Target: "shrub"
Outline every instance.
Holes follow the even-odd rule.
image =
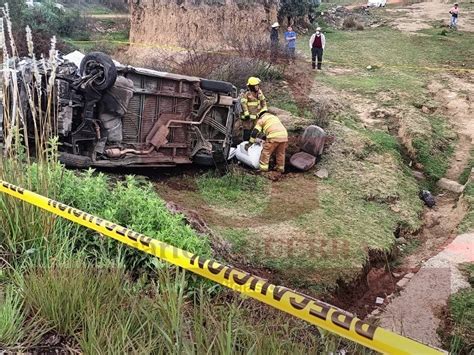
[[[351,29],[355,28],[357,24],[355,18],[352,16],[348,16],[350,17],[346,17],[343,22],[343,28],[346,29]]]
[[[10,10],[10,15],[12,23],[13,36],[16,43],[19,55],[24,56],[28,54],[28,49],[24,40],[25,34],[25,27],[28,25],[32,30],[36,53],[47,55],[50,47],[51,37],[56,36],[69,37],[74,38],[76,34],[82,35],[85,24],[85,19],[81,17],[80,12],[73,10],[61,10],[56,7],[54,0],[47,0],[40,3],[42,4],[29,9],[24,5],[24,1],[14,1],[0,0],[0,6],[4,6],[8,2]],[[63,52],[70,48],[63,42],[58,40],[57,48]]]
[[[217,80],[221,80],[231,82],[239,88],[245,88],[248,77],[252,76],[256,76],[265,81],[270,81],[281,80],[283,76],[280,70],[276,67],[259,59],[243,58],[230,58],[208,75],[209,78]]]
[[[310,111],[314,119],[314,123],[322,128],[328,128],[330,121],[330,116],[332,112],[333,106],[328,98],[321,97],[316,100],[312,101],[310,105]]]
[[[76,174],[61,168],[62,177],[59,189],[60,193],[58,199],[62,202],[77,208],[132,229],[136,231],[199,255],[210,256],[211,252],[210,242],[207,237],[199,235],[187,225],[181,215],[173,215],[167,210],[165,202],[157,196],[152,185],[132,176],[127,176],[124,181],[113,183],[109,177],[101,173],[96,174],[93,170]],[[155,271],[160,262],[154,257],[124,245],[109,238],[105,238],[92,231],[81,228],[75,239],[76,250],[85,250],[89,258],[98,262],[103,259],[123,259],[126,267],[132,270],[142,270]]]

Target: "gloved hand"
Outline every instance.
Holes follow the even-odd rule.
[[[246,120],[250,120],[250,115],[245,115],[244,118]]]
[[[262,140],[264,139],[258,138],[255,139],[255,144],[257,144],[259,145],[263,144],[264,141]]]

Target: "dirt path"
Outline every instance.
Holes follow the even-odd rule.
[[[392,26],[402,31],[411,32],[415,32],[424,29],[432,28],[433,22],[442,20],[445,25],[449,25],[449,10],[452,5],[452,2],[436,0],[432,1],[422,2],[399,8],[390,8],[385,10],[390,16],[392,18],[389,23]],[[458,28],[463,31],[474,32],[474,11],[463,9],[463,3],[460,3],[460,14]],[[394,0],[392,1],[388,1],[389,4],[403,4],[403,1]]]
[[[406,257],[403,263],[403,268],[412,269],[422,265],[420,269],[409,282],[406,287],[386,308],[380,319],[380,325],[433,346],[442,346],[436,330],[441,324],[440,315],[442,310],[451,294],[468,285],[457,268],[459,264],[465,262],[474,262],[474,233],[459,236],[454,239],[457,227],[462,220],[467,211],[466,205],[453,194],[445,193],[437,197],[437,206],[433,209],[427,210],[424,216],[424,227],[418,238],[423,242],[423,247],[416,252]],[[451,165],[445,176],[454,180],[458,180],[460,175],[469,162],[470,152],[473,147],[474,138],[473,107],[474,88],[472,76],[462,78],[450,76],[444,78],[444,85],[437,81],[432,82],[428,87],[433,96],[440,104],[444,115],[450,118],[458,134],[459,139]]]

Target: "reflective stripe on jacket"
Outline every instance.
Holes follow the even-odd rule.
[[[260,90],[256,94],[249,91],[245,92],[241,98],[241,101],[243,113],[242,119],[243,118],[248,115],[250,115],[250,118],[254,120],[261,111],[267,110],[267,106],[266,99],[262,91]]]
[[[266,141],[277,142],[288,142],[288,136],[286,128],[283,125],[278,117],[270,113],[266,113],[259,118],[257,122],[251,135],[250,141],[252,144],[255,140],[255,138],[261,138],[266,137]]]

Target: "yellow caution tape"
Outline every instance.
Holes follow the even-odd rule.
[[[57,215],[119,241],[127,245],[157,257],[165,261],[193,272],[197,274],[294,316],[333,333],[377,351],[388,354],[444,354],[445,352],[429,347],[418,342],[389,331],[361,320],[349,313],[321,301],[281,286],[274,285],[265,280],[235,268],[221,264],[214,260],[202,258],[196,255],[131,230],[35,193],[0,180],[0,191]]]

